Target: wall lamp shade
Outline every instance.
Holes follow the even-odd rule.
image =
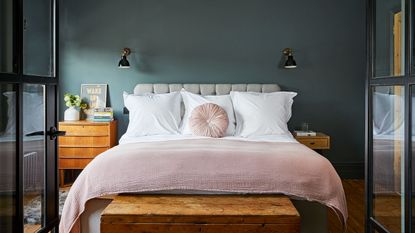
[[[287,48],[283,50],[283,54],[286,56],[286,60],[284,64],[284,68],[289,69],[297,68],[297,64],[295,60],[294,59],[293,54],[293,50],[291,48]]]
[[[127,57],[131,52],[132,51],[128,48],[124,48],[122,52],[121,60],[119,61],[118,66],[120,68],[130,68],[130,64],[128,60],[127,61]]]

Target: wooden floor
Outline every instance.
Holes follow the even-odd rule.
[[[364,202],[364,180],[343,180],[343,184],[346,194],[347,202],[348,206],[349,216],[347,228],[347,233],[364,233],[364,215],[365,211]],[[342,233],[341,226],[337,218],[334,213],[329,213],[329,233]],[[33,232],[33,230],[39,227],[35,225],[27,225],[25,228],[25,232]],[[66,187],[65,190],[67,190],[71,187]]]
[[[365,232],[364,225],[365,208],[364,203],[364,180],[343,180],[343,185],[346,195],[347,202],[349,215],[347,227],[347,233],[361,233]],[[336,216],[334,212],[330,211],[329,216],[329,233],[342,233],[341,225]]]
[[[25,224],[24,227],[24,233],[34,233],[38,231],[41,227],[40,225]]]
[[[388,194],[379,194],[374,196],[373,208],[373,213],[376,217],[377,221],[383,225],[387,229],[391,232],[402,232],[401,225],[401,201],[402,196],[397,193],[390,193]]]

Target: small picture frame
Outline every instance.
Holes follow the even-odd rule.
[[[107,100],[107,84],[81,84],[81,96],[80,96],[83,102],[87,103],[87,108],[89,109],[100,108],[104,108],[108,106],[106,106]]]

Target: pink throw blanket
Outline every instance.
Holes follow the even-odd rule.
[[[86,202],[91,199],[105,195],[123,193],[136,193],[150,191],[181,190],[216,191],[259,194],[268,193],[279,193],[306,200],[319,202],[335,210],[344,225],[347,219],[347,208],[344,192],[340,178],[331,164],[328,160],[305,146],[298,143],[266,142],[256,142],[214,139],[194,139],[190,140],[181,140],[157,142],[134,143],[117,146],[99,155],[84,169],[71,188],[64,206],[60,224],[60,233],[80,232],[80,215],[84,211]]]

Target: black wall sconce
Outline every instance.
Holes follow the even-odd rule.
[[[128,60],[127,61],[127,56],[131,54],[131,50],[128,48],[124,48],[122,52],[122,56],[120,62],[119,60],[118,67],[121,68],[130,68],[130,64]]]
[[[286,62],[284,64],[284,68],[289,69],[297,68],[297,66],[296,62],[293,57],[293,50],[290,48],[285,48],[283,51],[283,53],[286,57]]]

